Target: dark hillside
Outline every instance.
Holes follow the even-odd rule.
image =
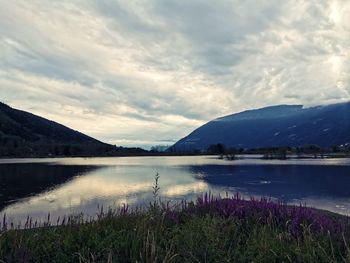
[[[304,108],[300,105],[282,105],[247,111],[215,119],[209,122],[195,130],[190,134],[176,143],[171,149],[176,152],[201,151],[207,150],[210,145],[220,143],[232,148],[247,148],[280,147],[286,146],[297,147],[307,145],[317,145],[321,147],[329,147],[350,144],[350,103],[340,103],[331,105],[308,108]]]
[[[0,103],[0,157],[30,157],[53,156],[74,156],[107,155],[116,148],[111,145],[103,143],[86,135],[57,123],[32,114],[24,111],[14,109],[5,104]]]

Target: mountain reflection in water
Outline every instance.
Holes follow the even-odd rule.
[[[350,214],[350,159],[334,160],[309,160],[265,161],[249,158],[233,161],[227,161],[205,156],[193,157],[136,157],[114,158],[78,158],[30,160],[7,163],[0,160],[0,216],[6,213],[8,220],[19,221],[28,216],[44,219],[50,211],[52,218],[68,214],[82,212],[87,215],[94,216],[97,212],[97,207],[117,206],[126,203],[132,206],[146,205],[153,200],[152,189],[155,174],[160,173],[160,195],[163,200],[170,200],[175,202],[184,199],[195,199],[198,195],[209,191],[215,194],[232,194],[239,192],[248,198],[252,196],[265,196],[283,200],[289,203],[302,203],[344,214]]]

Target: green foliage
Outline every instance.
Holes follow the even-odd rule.
[[[213,144],[208,147],[207,152],[210,154],[225,154],[226,152],[226,146],[224,144],[220,143],[216,144]]]
[[[273,223],[264,223],[257,217],[249,217],[243,218],[232,216],[224,217],[210,211],[196,210],[197,204],[189,204],[177,211],[181,214],[190,215],[180,222],[175,222],[167,217],[168,208],[162,204],[145,210],[136,210],[128,212],[126,207],[118,211],[109,211],[100,218],[89,223],[84,223],[81,216],[77,216],[70,224],[32,229],[7,231],[0,236],[0,261],[9,262],[346,262],[350,262],[349,236],[336,237],[330,233],[323,231],[311,231],[306,226],[302,233],[296,236],[291,234],[286,227],[287,222]],[[275,218],[271,218],[271,222],[275,222]]]

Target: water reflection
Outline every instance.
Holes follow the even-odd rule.
[[[350,197],[350,166],[334,166],[282,165],[245,165],[233,166],[205,165],[203,166],[191,166],[190,170],[192,174],[200,174],[200,178],[204,180],[211,185],[226,189],[233,187],[237,190],[251,193],[255,195],[274,197],[289,202],[295,199],[304,199],[310,196],[319,196],[333,198],[341,198]]]
[[[31,163],[11,163],[4,165],[0,165],[0,209],[10,202],[18,201],[16,200],[33,195],[57,186],[76,176],[82,175],[98,168],[94,166],[76,166],[56,165],[54,166],[45,164]]]
[[[52,218],[68,214],[83,212],[87,215],[96,215],[98,205],[106,207],[111,206],[116,206],[126,203],[130,205],[141,205],[148,204],[152,199],[152,189],[155,173],[160,173],[160,196],[165,200],[195,199],[201,193],[210,191],[216,194],[234,193],[239,192],[246,196],[268,196],[284,200],[290,203],[305,202],[309,205],[345,214],[350,214],[350,159],[328,160],[308,160],[264,161],[254,158],[244,159],[231,162],[209,157],[127,157],[125,158],[78,158],[56,159],[16,160],[11,160],[11,164],[0,160],[0,216],[6,213],[10,221],[17,222],[26,218],[28,214],[34,218],[45,218],[50,211]]]
[[[154,181],[154,177],[157,172],[161,174],[161,189],[160,194],[164,200],[179,200],[185,198],[194,198],[199,194],[210,189],[205,182],[199,181],[194,177],[190,176],[188,168],[156,165],[116,165],[114,166],[104,166],[100,167],[96,166],[94,170],[86,170],[83,176],[78,176],[44,192],[38,193],[32,193],[32,197],[19,199],[15,203],[8,205],[1,211],[0,215],[6,213],[9,220],[17,222],[26,218],[28,214],[34,218],[38,218],[45,219],[48,213],[51,212],[51,218],[55,218],[61,215],[83,212],[88,215],[94,215],[98,211],[97,207],[103,205],[104,207],[117,206],[122,204],[137,205],[146,205],[153,199],[152,192],[152,188]],[[72,166],[67,164],[65,167],[73,169],[76,165]],[[56,167],[56,165],[45,165],[41,167]],[[57,169],[57,177],[63,171]],[[87,167],[81,164],[81,170]]]

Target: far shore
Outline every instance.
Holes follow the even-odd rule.
[[[26,159],[51,159],[74,158],[105,158],[128,157],[170,157],[193,156],[208,156],[215,157],[221,159],[233,160],[237,159],[241,159],[247,157],[257,159],[272,160],[270,159],[281,160],[286,160],[290,159],[294,160],[311,159],[323,159],[350,158],[350,153],[339,153],[307,154],[299,154],[301,155],[293,154],[287,154],[284,158],[280,158],[277,154],[268,158],[264,158],[265,153],[240,153],[234,154],[230,153],[226,154],[199,153],[171,153],[166,152],[162,153],[154,153],[134,154],[130,155],[126,154],[118,155],[65,155],[56,156],[52,155],[38,156],[0,156],[1,161],[7,160]]]

